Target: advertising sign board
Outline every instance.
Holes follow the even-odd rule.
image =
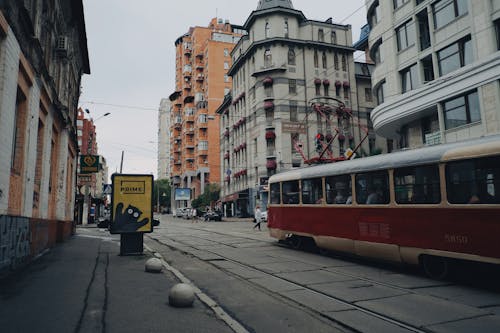
[[[99,172],[99,156],[97,155],[84,155],[80,156],[80,173],[82,174],[95,173]]]
[[[187,200],[187,201],[191,199],[191,189],[189,188],[176,188],[175,191],[174,196],[174,200],[178,201]]]
[[[136,175],[114,174],[112,177],[112,200],[111,221],[109,229],[111,234],[134,233],[151,233],[153,230],[152,224],[153,216],[153,175]]]

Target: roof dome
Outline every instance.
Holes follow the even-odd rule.
[[[263,10],[272,8],[277,7],[281,7],[293,9],[293,6],[291,0],[259,0],[259,2],[257,10]]]

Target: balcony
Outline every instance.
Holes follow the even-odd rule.
[[[196,77],[196,81],[202,82],[203,80],[204,82],[204,75],[202,74],[198,74]]]
[[[264,66],[260,67],[260,69],[256,69],[256,71],[251,75],[255,77],[266,74],[269,75],[270,73],[277,72],[284,72],[288,69],[287,68],[286,64],[282,64],[278,65],[274,63],[269,63],[271,64],[267,64]]]

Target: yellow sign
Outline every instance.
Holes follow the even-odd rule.
[[[152,225],[153,215],[153,205],[152,201],[153,195],[153,175],[130,175],[116,174],[112,176],[112,211],[110,227],[109,229],[111,234],[124,233],[149,233],[153,231]]]

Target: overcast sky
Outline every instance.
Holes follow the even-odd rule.
[[[80,107],[89,110],[96,123],[99,153],[107,159],[110,174],[120,169],[121,152],[124,151],[123,173],[154,174],[156,179],[157,170],[158,110],[161,98],[166,98],[175,90],[175,52],[174,43],[177,38],[186,33],[191,26],[207,26],[212,17],[216,17],[228,20],[232,23],[242,25],[253,10],[257,8],[258,0],[243,1],[227,0],[201,0],[181,1],[159,0],[83,0],[84,4],[91,74],[83,77]],[[321,21],[332,17],[334,22],[352,25],[353,41],[358,41],[360,29],[366,22],[365,0],[292,0],[294,8],[302,11],[308,19]],[[101,118],[107,111],[112,114]]]

